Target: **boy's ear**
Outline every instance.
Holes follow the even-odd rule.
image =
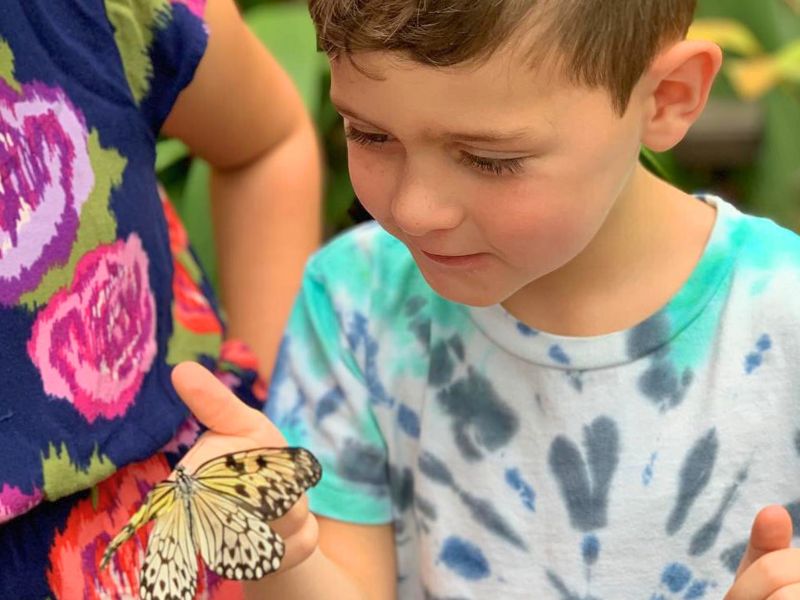
[[[643,125],[642,144],[657,152],[669,150],[679,142],[704,109],[714,80],[721,66],[722,52],[716,44],[704,41],[690,41],[684,40],[666,48],[655,59],[648,70],[643,81],[646,106]]]

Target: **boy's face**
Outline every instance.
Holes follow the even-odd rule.
[[[436,69],[402,60],[395,55],[380,52],[355,55],[358,68],[345,56],[332,61],[332,99],[345,119],[348,136],[350,176],[361,203],[384,228],[407,245],[428,283],[441,295],[453,301],[479,306],[503,302],[573,260],[593,241],[618,201],[633,193],[630,184],[640,148],[642,112],[633,102],[623,118],[615,113],[606,90],[572,86],[557,76],[532,70],[510,52],[499,53],[481,66]]]

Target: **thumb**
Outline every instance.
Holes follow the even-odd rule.
[[[171,377],[173,385],[181,398],[196,418],[210,430],[221,435],[245,437],[263,443],[272,440],[282,446],[282,437],[277,428],[268,420],[264,414],[248,406],[237,397],[215,376],[200,364],[193,362],[183,362],[174,367]]]
[[[762,556],[773,551],[785,549],[790,547],[793,533],[792,520],[787,510],[779,505],[771,505],[761,510],[754,520],[747,548],[737,570],[737,578]]]

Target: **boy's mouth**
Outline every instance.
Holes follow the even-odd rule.
[[[431,261],[444,266],[458,268],[474,268],[480,266],[489,255],[485,253],[480,253],[461,255],[440,255],[427,252],[422,250],[422,254]]]

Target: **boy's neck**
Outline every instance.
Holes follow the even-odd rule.
[[[662,308],[683,286],[700,260],[714,224],[715,212],[713,208],[655,177],[639,165],[598,234],[581,254],[561,268],[529,284],[504,302],[503,306],[520,321],[538,330],[566,336],[594,336],[627,329],[641,322]]]

